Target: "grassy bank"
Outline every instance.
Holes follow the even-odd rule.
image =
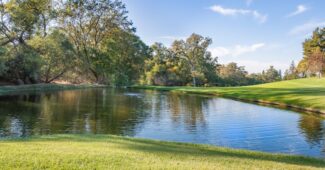
[[[54,90],[52,91],[59,90],[67,90],[78,89],[89,88],[102,87],[106,87],[103,85],[94,85],[88,84],[74,85],[56,84],[36,84],[32,85],[28,85],[12,86],[0,86],[0,95],[17,94],[17,93],[26,92],[34,92],[45,91],[49,91]]]
[[[52,136],[35,137],[27,139],[11,140],[4,140],[0,141],[0,169],[97,169],[194,169],[290,169],[294,170],[299,169],[320,169],[325,168],[325,161],[306,157],[270,154],[250,151],[238,150],[202,145],[186,144],[148,140],[102,135],[56,135]]]
[[[235,87],[207,87],[209,88],[201,87],[174,87],[152,86],[135,86],[135,88],[147,89],[162,90],[178,92],[184,92],[206,94],[211,94],[229,98],[244,100],[254,102],[266,103],[283,107],[289,107],[307,111],[316,112],[325,114],[325,78],[320,79],[316,78],[309,78],[307,79],[300,79],[296,80],[284,81],[253,86]]]

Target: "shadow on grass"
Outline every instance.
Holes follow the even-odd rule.
[[[34,141],[39,142],[68,141],[84,143],[88,144],[100,142],[106,142],[119,145],[122,149],[123,148],[130,150],[135,150],[139,152],[145,152],[160,155],[165,154],[169,154],[177,156],[191,156],[201,158],[207,157],[211,158],[216,157],[232,158],[241,159],[252,160],[269,161],[277,163],[281,163],[304,166],[317,167],[325,167],[325,162],[324,160],[301,156],[293,156],[281,154],[272,154],[242,150],[231,149],[219,147],[215,147],[206,145],[190,144],[186,143],[168,142],[157,141],[153,140],[141,139],[129,138],[116,136],[106,135],[54,135],[52,136],[47,136],[37,137],[22,139],[8,139],[2,141],[9,142],[32,142]]]

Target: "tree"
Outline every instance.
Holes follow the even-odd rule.
[[[119,29],[132,32],[133,31],[132,24],[128,19],[126,15],[127,13],[125,6],[121,1],[117,0],[113,1],[109,0],[78,0],[80,1],[66,0],[62,5],[60,20],[59,19],[60,27],[68,36],[75,47],[77,55],[82,62],[85,68],[93,74],[96,82],[104,81],[102,73],[107,69],[102,67],[105,60],[101,60],[104,54],[102,50],[105,46],[104,42],[110,35],[112,30]]]
[[[212,42],[213,41],[209,38],[202,37],[201,35],[196,34],[192,34],[186,41],[180,40],[175,40],[172,46],[172,49],[176,56],[186,61],[190,67],[190,74],[192,78],[193,82],[193,86],[197,86],[197,78],[200,77],[204,77],[204,74],[201,66],[206,60],[211,58],[211,53],[208,52],[207,49]]]
[[[29,40],[40,30],[40,24],[43,28],[48,24],[48,20],[42,24],[41,23],[42,14],[44,16],[51,8],[51,0],[44,0],[40,1],[36,0],[9,0],[7,1],[0,1],[0,44],[2,48],[6,49],[7,53],[6,54],[7,58],[5,62],[6,68],[6,76],[4,77],[20,82],[25,81],[25,83],[36,82],[38,81],[40,64],[40,58],[36,51],[29,46],[27,42]]]
[[[269,69],[268,69],[264,72],[263,77],[265,82],[272,82],[281,80],[281,76],[279,72],[273,67],[275,66],[270,66]]]
[[[152,56],[145,61],[145,74],[142,80],[142,84],[167,85],[186,85],[189,79],[191,79],[190,75],[188,74],[189,70],[187,66],[187,62],[184,62],[184,60],[177,57],[171,49],[169,49],[160,43],[156,43],[151,46]]]
[[[294,62],[293,60],[288,70],[285,71],[284,79],[287,80],[297,79],[298,77],[298,72]]]
[[[32,37],[36,30],[40,30],[39,26],[42,25],[43,29],[50,21],[45,19],[45,13],[48,12],[51,6],[51,0],[10,0],[4,2],[0,0],[0,26],[1,40],[0,42],[2,46],[11,43],[15,46],[21,44],[26,46],[26,40]],[[41,18],[43,18],[43,24],[41,24]]]
[[[248,84],[248,80],[246,77],[248,74],[244,67],[242,66],[238,66],[237,63],[232,62],[227,65],[224,65],[219,68],[219,74],[223,81],[223,84],[227,86],[235,86],[246,85]]]
[[[309,75],[307,75],[308,73],[308,60],[305,58],[303,58],[299,63],[297,67],[297,71],[299,75],[300,74],[301,77],[305,77]]]
[[[74,64],[75,57],[72,44],[71,44],[66,36],[57,30],[54,30],[50,35],[45,37],[45,38],[40,36],[36,36],[27,43],[36,50],[40,56],[42,64],[40,71],[40,75],[43,82],[50,83],[55,80],[61,77],[69,70],[71,70]]]
[[[108,57],[109,62],[103,63],[103,67],[107,68],[110,78],[111,84],[118,85],[129,85],[133,83],[138,80],[144,71],[144,63],[146,59],[150,57],[150,50],[148,46],[137,36],[132,33],[120,29],[116,29],[110,33],[112,34],[105,41],[104,55]]]
[[[308,58],[316,49],[317,47],[318,49],[319,47],[320,51],[325,52],[325,27],[323,28],[316,28],[311,38],[306,39],[304,43],[303,42],[304,56]]]
[[[321,51],[320,48],[316,48],[316,50],[311,54],[310,55],[308,61],[308,71],[309,71],[314,74],[318,74],[319,77],[322,77],[322,74],[325,70],[325,57],[324,52]]]
[[[324,62],[323,58],[325,51],[325,28],[316,28],[311,38],[306,39],[304,43],[303,44],[304,55],[303,59],[299,62],[298,67],[298,71],[303,77],[318,74],[320,77],[324,71]]]

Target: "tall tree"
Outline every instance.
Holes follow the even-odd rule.
[[[106,41],[106,45],[104,49],[104,53],[108,58],[109,62],[104,63],[103,67],[106,67],[108,71],[110,79],[110,83],[116,85],[129,85],[133,83],[139,79],[140,75],[144,73],[144,62],[150,55],[150,50],[148,46],[137,36],[130,32],[119,29],[114,29],[116,30],[112,31],[110,37]]]
[[[312,53],[310,55],[308,59],[308,69],[311,73],[316,74],[320,77],[322,77],[322,75],[325,70],[325,57],[324,52],[322,52],[320,48],[316,48],[316,50]]]
[[[303,76],[308,76],[318,74],[320,77],[324,71],[324,63],[323,59],[322,59],[325,54],[325,28],[316,28],[312,36],[304,41],[303,45],[304,55],[303,59],[299,62],[298,67],[298,72]]]
[[[230,64],[224,65],[219,68],[219,74],[223,81],[223,85],[230,86],[248,85],[248,79],[245,77],[249,74],[248,73],[243,66],[238,66],[237,63],[231,62]]]
[[[288,68],[285,72],[284,79],[287,80],[297,79],[298,77],[298,72],[294,62],[293,60],[289,68],[289,70]]]
[[[50,83],[55,80],[61,77],[68,71],[72,69],[75,63],[75,56],[73,50],[74,50],[72,45],[69,41],[66,36],[57,30],[56,30],[44,38],[44,37],[40,36],[36,36],[27,43],[36,50],[40,56],[42,65],[40,70],[40,74],[42,81],[46,83]]]
[[[6,1],[0,1],[0,45],[7,50],[7,56],[6,67],[8,72],[7,77],[8,78],[16,80],[25,81],[25,83],[30,83],[31,80],[36,82],[39,76],[40,60],[39,56],[36,51],[28,45],[27,41],[31,39],[40,29],[41,25],[47,25],[48,21],[44,22],[40,24],[42,20],[42,15],[44,16],[50,11],[51,7],[51,0],[10,0]]]
[[[264,73],[263,78],[264,76],[264,81],[267,82],[272,82],[281,80],[281,76],[278,70],[275,69],[274,66],[270,66]]]
[[[186,61],[190,67],[191,75],[193,82],[193,86],[197,86],[197,77],[198,77],[202,76],[203,72],[202,67],[199,66],[203,64],[202,63],[206,61],[206,59],[211,57],[211,52],[210,54],[207,50],[212,41],[210,38],[206,38],[200,35],[196,34],[192,34],[186,41],[180,40],[175,41],[172,46],[172,49],[176,56]]]
[[[109,0],[82,0],[76,1],[72,0],[68,0],[63,2],[63,9],[61,10],[62,14],[59,22],[61,27],[65,32],[68,36],[76,48],[77,56],[79,56],[84,66],[88,70],[92,73],[94,77],[96,82],[100,82],[102,77],[101,73],[105,68],[101,67],[103,63],[98,63],[98,58],[103,57],[103,53],[102,49],[105,47],[104,41],[109,37],[112,30],[117,28],[126,31],[134,31],[131,21],[129,21],[126,15],[127,13],[125,6],[121,1],[117,0],[113,1]]]

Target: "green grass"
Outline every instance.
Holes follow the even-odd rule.
[[[79,89],[88,88],[105,87],[107,86],[101,85],[84,84],[76,85],[72,85],[54,84],[36,84],[32,85],[28,85],[12,86],[0,86],[0,95],[17,94],[21,93],[22,92],[32,92],[47,91],[66,90]]]
[[[35,137],[24,139],[9,139],[0,141],[0,169],[84,169],[283,169],[287,170],[308,169],[325,169],[325,161],[323,160],[298,156],[293,156],[277,154],[272,154],[257,152],[216,147],[205,145],[188,144],[129,138],[105,135],[56,135],[52,136]]]
[[[310,111],[314,112],[325,113],[325,78],[320,79],[316,78],[309,78],[307,79],[300,79],[296,80],[284,81],[253,86],[233,87],[191,87],[174,87],[152,86],[135,86],[135,88],[162,90],[178,92],[185,92],[205,94],[209,94],[218,95],[224,97],[244,100],[257,102],[266,103],[277,105],[285,107],[292,107],[297,109]]]

